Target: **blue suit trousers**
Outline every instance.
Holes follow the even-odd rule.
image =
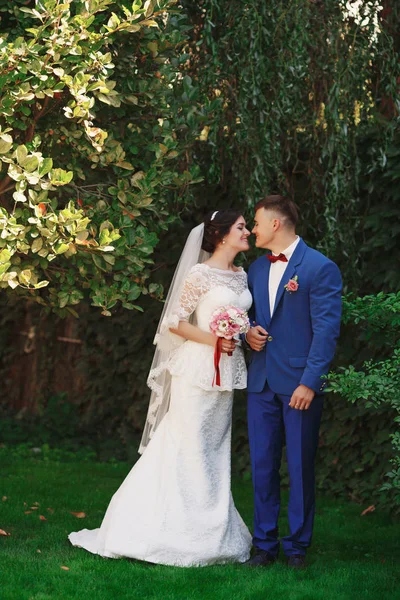
[[[315,482],[314,465],[318,442],[318,437],[323,405],[323,398],[320,394],[315,396],[308,410],[297,410],[289,407],[290,396],[275,394],[266,383],[262,392],[248,393],[248,424],[255,506],[253,543],[256,548],[268,551],[275,557],[278,553],[281,540],[285,555],[299,554],[304,555],[311,542],[315,509]],[[288,509],[289,535],[279,539],[278,520],[280,509],[280,469],[282,450],[285,439],[290,483],[290,492]]]

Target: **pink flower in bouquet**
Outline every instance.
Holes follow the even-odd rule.
[[[232,306],[224,306],[213,312],[210,324],[210,329],[216,336],[230,339],[235,336],[248,331],[250,326],[247,312],[239,308]]]

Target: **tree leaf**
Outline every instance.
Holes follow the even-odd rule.
[[[29,285],[32,275],[32,271],[28,269],[24,269],[26,270],[22,270],[18,275],[18,278],[21,283],[24,284]]]
[[[12,147],[13,143],[13,141],[12,137],[8,134],[3,134],[1,135],[0,136],[0,154],[7,154]]]
[[[157,0],[146,0],[144,4],[145,18],[149,17],[154,11],[155,1]]]
[[[37,237],[33,242],[31,248],[33,253],[36,253],[40,251],[43,245],[43,238],[41,237]]]
[[[54,249],[56,254],[58,255],[63,254],[68,251],[69,247],[69,245],[63,242],[59,242],[55,245]]]
[[[35,290],[36,289],[40,289],[48,286],[50,282],[45,280],[43,280],[34,285]]]
[[[16,155],[17,161],[23,168],[26,160],[27,160],[28,152],[28,151],[25,145],[19,145],[16,150]]]
[[[39,160],[37,156],[28,156],[24,162],[23,167],[28,173],[33,173],[38,168],[39,164]]]
[[[126,161],[120,161],[116,163],[116,167],[117,166],[124,169],[129,170],[133,170],[134,168],[132,164],[130,162]]]
[[[52,184],[56,186],[62,186],[67,184],[71,182],[73,178],[73,171],[66,171],[60,168],[56,168],[51,170],[50,175],[50,179]]]
[[[27,200],[26,196],[21,192],[14,192],[13,195],[14,200],[17,202],[26,202]]]
[[[45,175],[50,172],[53,167],[53,159],[51,158],[44,158],[42,162],[39,167],[39,174],[41,177]]]

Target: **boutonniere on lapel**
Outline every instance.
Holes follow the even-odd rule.
[[[290,293],[296,292],[298,290],[299,286],[298,280],[298,276],[297,275],[291,279],[289,279],[288,283],[284,285],[285,290]]]

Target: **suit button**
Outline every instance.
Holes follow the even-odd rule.
[[[270,342],[273,340],[273,337],[269,335],[267,338],[267,341]]]

